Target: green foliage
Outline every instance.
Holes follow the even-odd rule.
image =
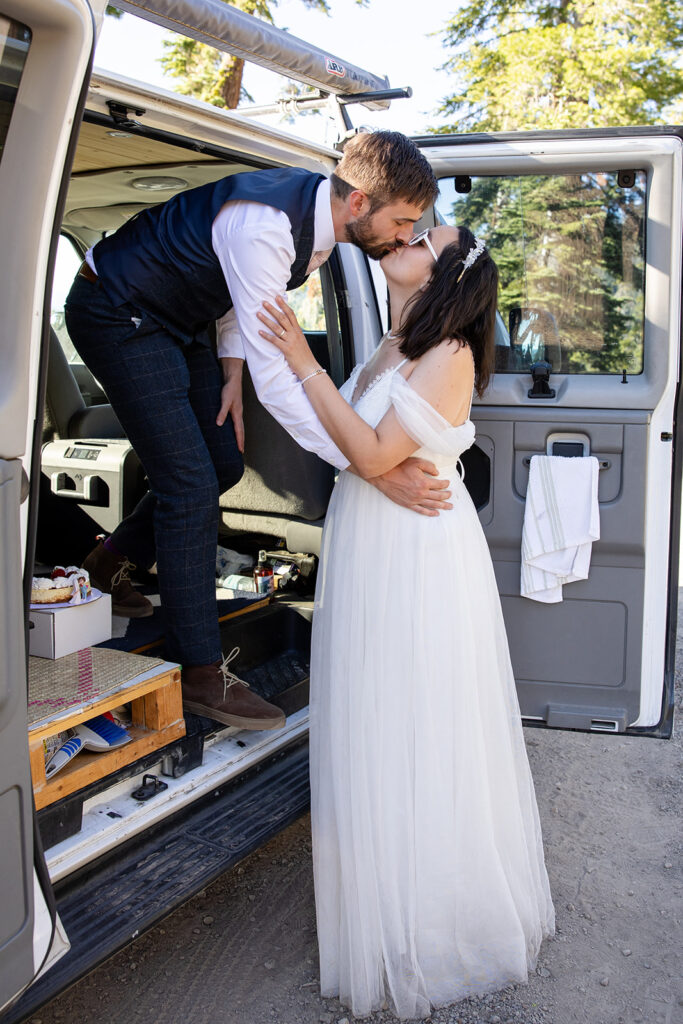
[[[160,60],[164,73],[176,79],[175,91],[226,108],[235,108],[242,99],[253,99],[242,87],[244,61],[190,38],[175,35],[163,41],[164,52]],[[278,0],[223,0],[228,4],[244,12],[273,23],[272,8],[277,6]],[[330,14],[329,0],[301,0],[308,9]],[[291,82],[283,87],[283,95],[287,98],[305,94],[295,83]],[[119,19],[123,13],[112,5],[107,5],[106,14]],[[357,6],[366,7],[371,0],[356,0]]]
[[[303,331],[309,332],[326,331],[326,321],[322,293],[322,289],[319,271],[315,271],[299,288],[287,293],[287,300],[294,312]]]
[[[179,36],[163,40],[164,53],[160,60],[164,73],[176,79],[174,90],[185,95],[189,95],[221,107],[226,107],[226,100],[223,94],[223,82],[233,73],[237,62],[235,58],[190,38]]]
[[[455,117],[453,124],[438,131],[510,131],[524,129],[571,129],[672,122],[683,115],[683,64],[679,56],[683,37],[683,6],[679,0],[465,0],[443,33],[449,55],[445,68],[455,75],[455,88],[440,110]],[[515,306],[549,311],[558,330],[551,358],[555,369],[567,372],[638,373],[642,367],[645,175],[639,174],[635,188],[620,189],[613,174],[475,179],[470,194],[457,198],[449,217],[480,231],[494,255],[500,271],[499,309],[505,320]]]
[[[456,197],[442,212],[451,223],[464,223],[484,237],[498,264],[500,280],[499,309],[506,323],[513,307],[528,307],[549,312],[557,331],[549,357],[556,372],[585,373],[639,373],[642,367],[643,295],[644,274],[643,225],[645,206],[645,174],[639,174],[634,188],[621,189],[613,173],[554,176],[486,177],[473,179],[471,193]],[[539,354],[519,360],[506,369],[521,370]]]
[[[241,99],[251,99],[242,88],[241,83],[244,61],[195,40],[176,35],[163,42],[164,54],[160,59],[164,72],[175,79],[174,90],[222,107],[235,108]],[[277,0],[234,0],[230,5],[273,24],[273,8],[277,6]],[[328,0],[302,0],[306,7],[329,15],[330,9]],[[363,5],[369,0],[356,0]]]
[[[683,37],[683,5],[677,0],[494,0],[467,0],[445,28],[444,43],[452,52],[444,67],[455,75],[456,90],[444,100],[441,111],[456,116],[456,123],[439,131],[500,131],[524,129],[552,129],[664,123],[673,105],[680,105],[683,94],[683,69],[679,55]]]
[[[235,107],[243,95],[241,80],[244,61],[190,38],[177,35],[163,41],[164,52],[160,60],[163,69],[166,74],[176,79],[175,90],[221,107]],[[268,0],[236,0],[231,5],[244,12],[261,18],[272,23],[272,17]]]

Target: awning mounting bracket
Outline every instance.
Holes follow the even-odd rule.
[[[139,122],[132,119],[130,115],[132,114],[136,117],[140,117],[146,113],[144,108],[133,107],[117,101],[109,100],[106,103],[116,128],[124,130],[134,127],[140,127]]]

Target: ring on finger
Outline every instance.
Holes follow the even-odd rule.
[[[286,332],[286,328],[284,327],[283,326],[279,335],[281,337],[283,337]]]

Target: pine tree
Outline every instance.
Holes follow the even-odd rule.
[[[679,55],[683,34],[682,0],[466,0],[445,28],[444,41],[450,52],[445,66],[455,77],[455,87],[440,110],[455,117],[453,123],[438,132],[568,129],[666,123],[683,114],[683,67]],[[615,174],[531,175],[475,178],[467,195],[455,196],[447,218],[481,233],[494,254],[500,271],[499,309],[506,323],[522,315],[528,324],[536,311],[556,328],[551,348],[500,350],[505,369],[520,370],[537,358],[549,358],[557,372],[639,373],[642,368],[644,247],[643,234],[647,176],[635,166],[632,186],[620,185]]]
[[[683,36],[683,5],[677,0],[467,0],[444,29],[444,45],[452,51],[444,67],[456,76],[456,89],[444,100],[441,112],[455,115],[457,121],[440,131],[487,131],[570,128],[665,123],[673,106],[683,98],[683,67],[679,57]]]
[[[244,60],[213,48],[208,45],[185,37],[175,36],[163,42],[164,50],[161,63],[165,73],[176,79],[174,90],[231,110],[236,108],[242,98],[249,98],[242,89]],[[276,6],[278,0],[232,0],[231,5],[246,13],[251,14],[273,23],[272,8]],[[330,14],[330,9],[327,0],[301,0],[308,8]]]

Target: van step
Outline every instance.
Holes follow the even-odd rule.
[[[306,812],[309,806],[308,743],[306,739],[280,751],[230,783],[82,870],[75,879],[67,879],[55,889],[60,917],[70,941],[72,949],[3,1016],[3,1024],[16,1024],[25,1020],[41,1006],[164,917]]]

